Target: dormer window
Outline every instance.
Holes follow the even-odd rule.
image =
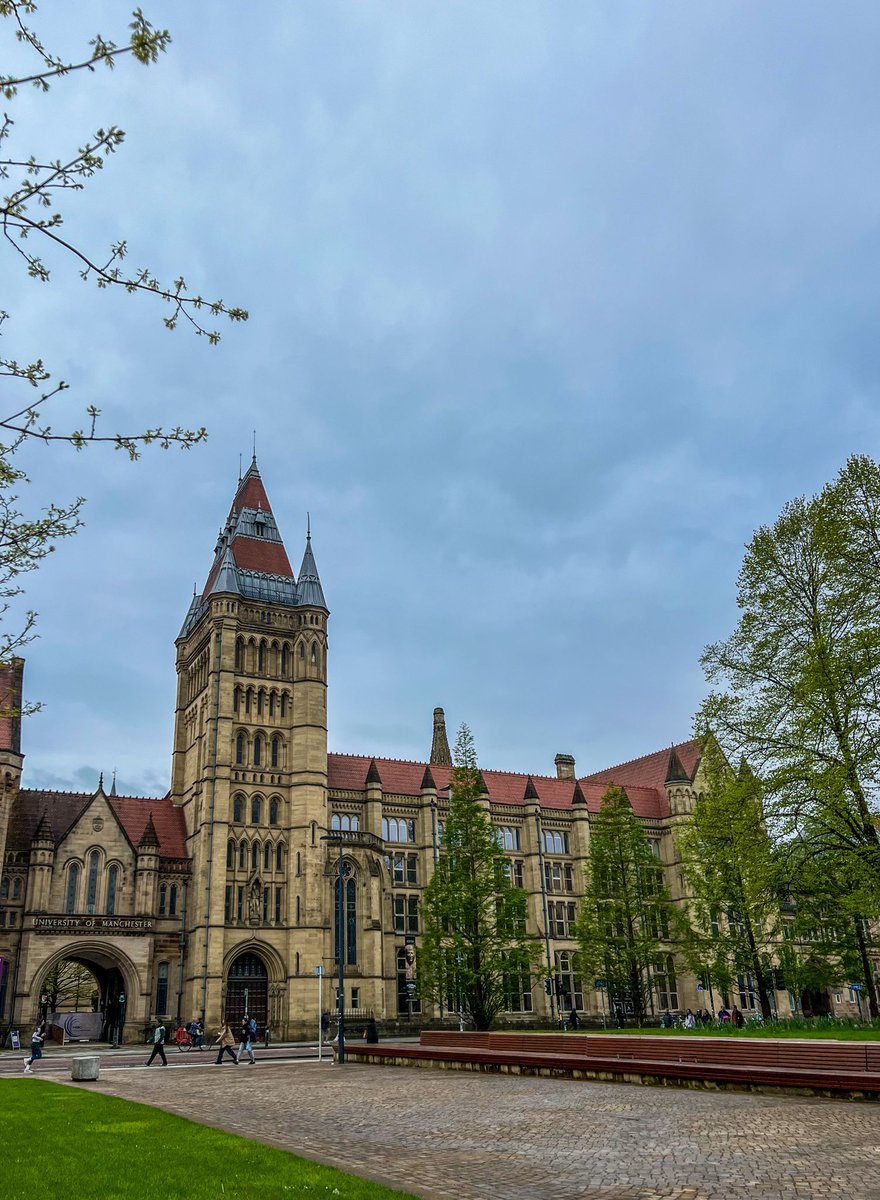
[[[257,537],[263,537],[265,534],[265,524],[261,521],[257,521],[255,524],[255,533]]]

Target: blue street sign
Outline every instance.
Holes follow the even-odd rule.
[[[862,985],[859,983],[851,983],[849,986],[851,990],[859,991],[862,989]]]
[[[607,979],[595,979],[595,988],[599,990],[605,990],[607,987]]]

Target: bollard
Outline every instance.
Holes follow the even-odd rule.
[[[99,1077],[99,1065],[100,1061],[97,1055],[75,1056],[72,1061],[71,1070],[71,1078],[75,1081],[96,1081]]]

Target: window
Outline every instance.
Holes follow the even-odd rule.
[[[262,715],[264,706],[264,692],[262,689],[257,692],[257,706],[256,710],[258,715]]]
[[[240,885],[237,887],[236,906],[236,918],[238,922],[241,922],[243,918],[244,898],[244,887]]]
[[[281,675],[286,676],[289,670],[289,650],[286,644],[282,647],[281,656]]]
[[[276,871],[280,873],[283,869],[283,857],[284,853],[283,846],[280,842],[276,847]]]
[[[282,888],[278,885],[275,889],[275,915],[274,919],[276,924],[280,924],[282,919]]]
[[[243,764],[244,760],[244,747],[245,741],[243,733],[239,733],[236,738],[236,764]]]
[[[233,692],[233,710],[236,714],[239,710],[240,702],[240,689],[237,685]]]
[[[414,843],[416,839],[415,828],[415,820],[391,817],[382,819],[382,836],[385,841],[403,843]]]
[[[225,888],[224,907],[224,919],[227,924],[231,921],[232,903],[232,886],[228,884]]]
[[[271,766],[276,769],[279,765],[280,755],[280,740],[278,737],[274,737],[271,742]]]
[[[517,1013],[527,1013],[533,1011],[531,987],[531,981],[527,970],[507,972],[504,977],[504,1005],[505,1011]]]
[[[659,861],[661,858],[661,843],[659,838],[648,838],[648,844],[650,849],[655,858]]]
[[[397,984],[398,1014],[405,1016],[421,1014],[421,1005],[416,986],[416,961],[415,946],[411,944],[398,948],[396,957],[397,961]]]
[[[177,899],[178,889],[176,885],[171,885],[169,893],[169,916],[175,916],[177,911]]]
[[[254,841],[251,850],[251,871],[257,871],[259,867],[259,853],[260,849],[258,841]]]
[[[256,796],[251,799],[251,823],[255,825],[260,824],[261,818],[261,797]]]
[[[109,868],[108,876],[106,904],[106,915],[115,916],[118,884],[119,869],[115,864]]]
[[[247,866],[247,842],[243,840],[239,845],[239,869],[243,871]]]
[[[739,1008],[746,1011],[757,1008],[757,1001],[754,978],[749,974],[739,974],[737,977],[737,989],[739,996]]]
[[[165,1015],[167,1011],[168,999],[169,962],[160,962],[158,965],[157,975],[156,996],[156,1004],[155,1009],[157,1016]]]
[[[286,716],[287,704],[287,693],[282,693],[281,697],[280,708],[280,714],[283,719]]]
[[[342,880],[336,879],[334,885],[335,892],[334,917],[335,942],[334,951],[335,961],[339,962],[340,946],[340,916],[344,915],[344,958],[347,965],[355,965],[357,961],[356,889],[356,883],[350,874],[345,875],[345,871],[351,872],[350,864],[343,864],[344,876]],[[341,914],[340,893],[341,885],[344,908],[344,914]]]
[[[544,830],[544,846],[545,852],[552,854],[569,854],[569,837],[567,832]]]
[[[88,914],[94,914],[96,910],[96,903],[98,872],[100,864],[100,856],[99,851],[95,850],[90,854],[87,890],[87,901],[86,910]]]
[[[158,916],[165,916],[167,909],[167,885],[163,882],[159,888],[159,893]]]
[[[252,697],[253,693],[252,688],[248,687],[245,692],[245,714],[250,715],[252,708]]]
[[[66,900],[66,913],[71,914],[76,912],[78,885],[80,869],[78,863],[73,863],[69,866]]]
[[[263,889],[263,921],[265,924],[269,924],[270,902],[270,888],[266,885]]]
[[[234,869],[235,851],[235,841],[229,840],[227,844],[226,866],[228,871]]]
[[[551,862],[544,861],[545,889],[548,893],[554,892],[558,893],[563,892],[572,893],[574,889],[574,878],[573,867],[571,863]]]
[[[263,865],[264,872],[268,872],[271,870],[272,860],[272,849],[271,845],[268,841],[264,846]]]
[[[244,797],[240,795],[236,795],[233,800],[233,819],[235,823],[243,823]]]
[[[509,851],[518,851],[520,848],[520,829],[517,827],[500,827],[497,832],[499,846],[503,849]]]
[[[269,800],[269,824],[274,826],[278,824],[279,807],[277,798],[274,797]]]
[[[242,640],[238,637],[235,644],[235,670],[242,670],[243,654],[243,649]]]
[[[8,878],[4,878],[0,887],[0,899],[8,899],[9,895],[9,882]]]
[[[551,937],[562,938],[573,936],[573,929],[576,917],[576,907],[574,902],[558,901],[549,901],[548,906],[548,912]]]
[[[507,863],[509,878],[512,886],[520,888],[524,887],[523,878],[523,860],[509,860]]]
[[[258,654],[257,669],[261,674],[264,670],[265,664],[265,642],[261,641],[258,648]]]
[[[355,831],[359,830],[359,816],[356,814],[334,814],[331,818],[331,830],[351,831]]]
[[[12,899],[21,899],[22,895],[22,881],[21,877],[17,877],[13,880],[12,889]]]
[[[393,899],[394,931],[402,934],[419,932],[418,897],[414,896],[395,895]]]
[[[671,1011],[678,1008],[679,1002],[673,955],[665,955],[656,959],[653,968],[653,981],[655,989],[658,1009],[662,1011]]]
[[[556,974],[559,981],[559,994],[560,1002],[568,1006],[580,1010],[584,1009],[583,984],[581,977],[575,972],[574,963],[574,955],[567,951],[556,952]]]
[[[268,702],[268,714],[270,718],[274,717],[275,709],[275,699],[276,693],[273,691],[269,693]],[[275,762],[273,765],[277,765]]]
[[[258,766],[261,764],[262,750],[262,739],[260,735],[257,735],[254,740],[253,761],[254,766]]]

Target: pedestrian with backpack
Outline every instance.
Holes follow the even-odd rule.
[[[157,1021],[154,1026],[154,1028],[151,1038],[152,1050],[146,1065],[151,1065],[154,1059],[158,1054],[161,1058],[163,1066],[167,1066],[167,1060],[164,1049],[164,1043],[166,1035],[166,1031],[165,1027],[162,1023]]]
[[[238,1058],[240,1062],[243,1054],[247,1053],[250,1065],[255,1065],[255,1060],[253,1049],[253,1041],[256,1036],[257,1030],[256,1019],[246,1014],[242,1019],[240,1037],[240,1043],[238,1049]]]

